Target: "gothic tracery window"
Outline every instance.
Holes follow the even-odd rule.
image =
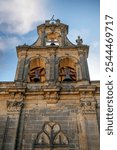
[[[57,149],[57,148],[61,150],[64,149],[68,148],[68,143],[69,145],[68,139],[65,134],[61,131],[61,127],[58,123],[54,122],[47,122],[43,125],[42,130],[39,134],[38,134],[34,145],[35,149],[38,148],[40,150],[43,148],[44,149],[52,150]]]

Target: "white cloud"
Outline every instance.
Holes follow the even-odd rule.
[[[97,49],[95,50],[99,49],[99,41],[93,41],[91,44],[91,48],[92,50]]]
[[[46,9],[46,5],[45,0],[1,0],[0,3],[0,27],[2,32],[6,32],[13,33],[23,34],[27,33],[35,27],[34,24],[41,21],[45,20],[47,17]]]
[[[100,54],[99,43],[98,41],[94,41],[90,44],[89,55],[88,61],[89,67],[90,76],[91,80],[99,80],[100,78],[100,56],[99,52]]]
[[[15,49],[16,46],[22,43],[21,42],[16,36],[9,36],[11,37],[1,38],[0,39],[0,52],[9,51],[7,50]]]

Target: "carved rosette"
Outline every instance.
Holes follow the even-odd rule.
[[[80,105],[81,111],[84,113],[82,114],[92,113],[96,113],[96,102],[94,101],[80,101]]]

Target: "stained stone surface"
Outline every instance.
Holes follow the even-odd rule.
[[[100,81],[91,81],[90,79],[87,61],[89,49],[88,45],[83,44],[83,40],[79,38],[76,45],[72,44],[67,38],[68,30],[68,26],[60,22],[60,20],[54,20],[54,24],[51,20],[47,20],[44,24],[40,25],[37,29],[39,36],[36,42],[30,46],[26,45],[18,46],[17,49],[18,63],[14,82],[0,82],[0,149],[3,150],[69,150],[99,150],[99,139],[100,99]],[[41,80],[38,82],[34,82],[35,73],[38,69],[39,72],[38,77]],[[69,76],[71,79],[75,79],[70,82],[64,82],[64,79]],[[64,68],[70,68],[66,75]]]

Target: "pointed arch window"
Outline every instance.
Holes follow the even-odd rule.
[[[37,149],[38,147],[38,150],[44,149],[53,150],[57,149],[60,150],[68,150],[68,146],[69,144],[67,136],[62,132],[61,127],[58,123],[54,122],[47,122],[43,125],[42,130],[39,134],[38,134],[34,144],[34,148]]]

